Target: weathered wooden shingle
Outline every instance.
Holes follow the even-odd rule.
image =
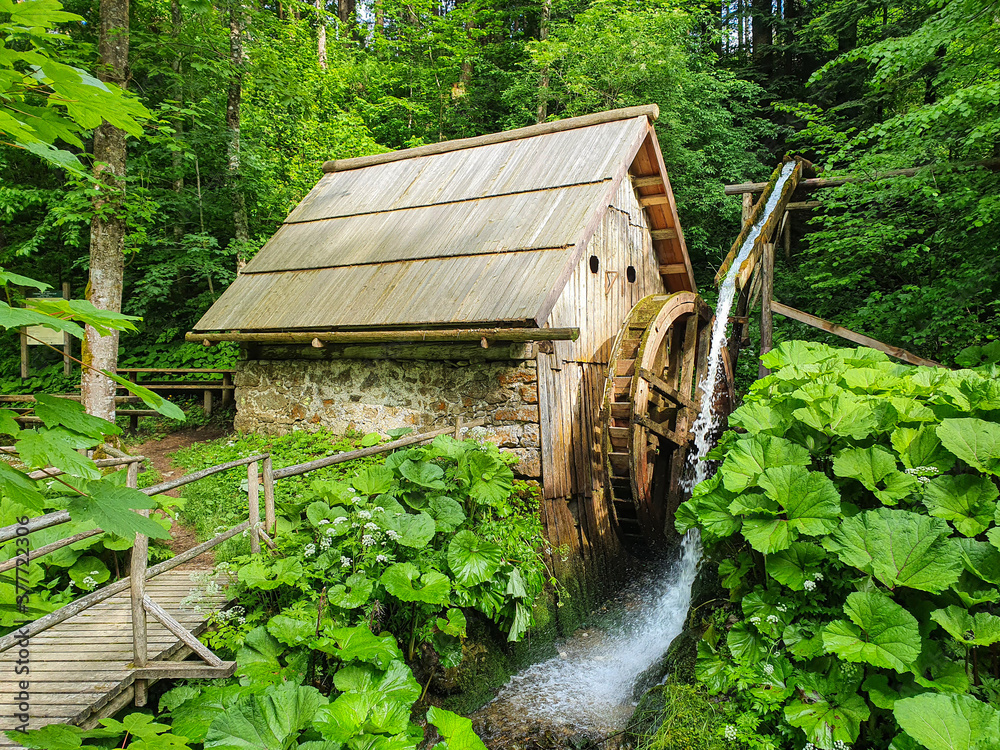
[[[641,144],[651,133],[646,114],[624,109],[596,125],[583,121],[560,132],[524,131],[515,139],[426,155],[391,155],[395,161],[328,172],[287,218],[284,224],[194,328],[198,331],[253,331],[450,325],[542,325],[539,315],[565,285],[570,269]]]

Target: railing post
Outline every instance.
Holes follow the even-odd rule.
[[[255,461],[247,465],[250,536],[251,551],[254,555],[260,553],[260,542],[259,527],[260,523],[259,502],[259,477],[258,462]]]
[[[269,454],[262,462],[263,468],[263,477],[265,512],[265,529],[270,538],[274,541],[276,533],[276,522],[274,488],[274,482],[272,458]]]
[[[129,575],[130,579],[132,625],[134,653],[134,666],[140,669],[148,664],[148,646],[146,613],[143,603],[145,592],[146,571],[148,562],[148,536],[137,534],[131,551]],[[134,684],[135,705],[139,708],[147,704],[147,680],[137,679]],[[127,466],[126,486],[135,489],[138,483],[139,463],[134,461]],[[149,517],[149,509],[136,511],[145,517]]]

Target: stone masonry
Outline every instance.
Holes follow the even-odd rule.
[[[450,361],[346,360],[330,361],[278,360],[250,360],[239,363],[235,378],[237,413],[235,424],[238,431],[280,435],[298,429],[328,428],[341,434],[349,430],[383,433],[390,428],[411,427],[418,432],[452,424],[458,419],[486,419],[485,439],[521,458],[514,471],[523,477],[540,478],[540,437],[536,362],[532,360],[490,362],[460,365]]]

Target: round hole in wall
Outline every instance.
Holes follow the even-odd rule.
[[[636,270],[634,266],[628,265],[626,272],[626,278],[629,283],[634,283],[637,277]]]
[[[591,272],[596,274],[598,272],[600,263],[598,257],[595,255],[591,255],[589,261],[589,265]]]

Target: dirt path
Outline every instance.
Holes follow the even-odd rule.
[[[130,451],[134,454],[145,456],[152,467],[156,469],[164,482],[185,475],[184,470],[174,465],[170,457],[175,451],[189,447],[194,444],[223,437],[229,433],[225,429],[215,426],[205,426],[171,433],[159,440],[150,440],[133,447]],[[197,545],[198,541],[192,528],[175,522],[172,524],[169,546],[175,556]],[[215,562],[210,552],[201,555],[181,567],[195,569],[211,568]],[[163,493],[172,497],[180,497],[180,490],[176,489]]]

